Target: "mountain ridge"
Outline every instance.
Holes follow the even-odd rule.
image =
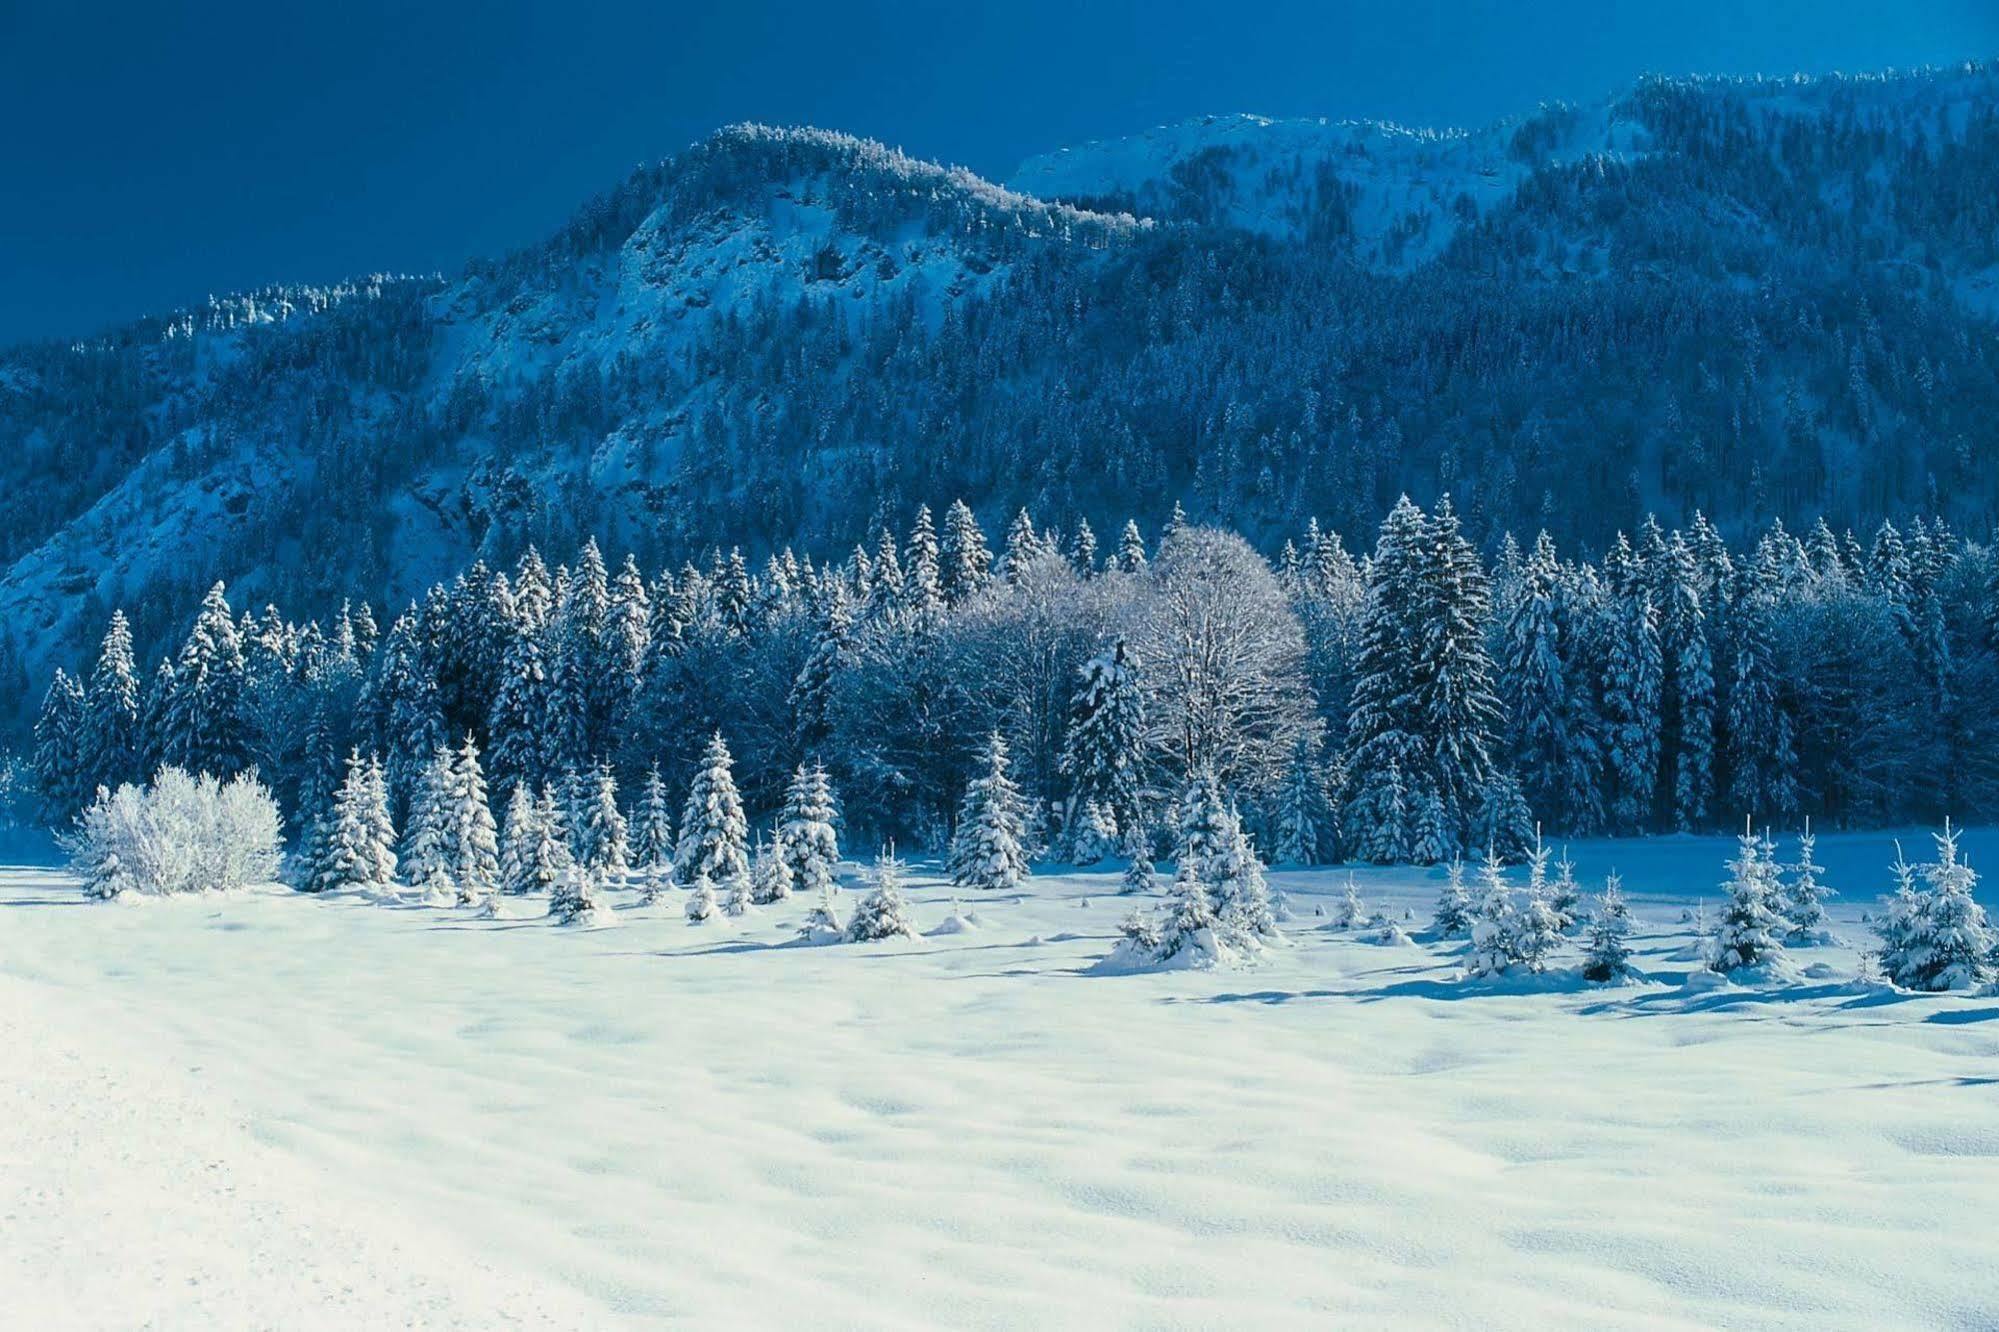
[[[113,603],[164,624],[217,576],[252,596],[317,606],[360,584],[389,599],[475,554],[504,560],[530,540],[562,549],[589,532],[655,560],[687,558],[714,542],[840,550],[915,504],[965,496],[994,522],[1024,502],[1045,522],[1155,516],[1174,502],[1270,531],[1320,513],[1361,541],[1393,492],[1455,490],[1475,531],[1539,521],[1590,542],[1652,507],[1740,524],[1759,512],[1861,523],[1913,508],[1989,522],[1996,485],[1976,421],[1999,401],[1991,313],[1999,307],[1999,206],[1976,184],[1999,159],[1994,67],[1973,62],[1951,70],[1799,80],[1646,80],[1586,108],[1556,103],[1477,131],[1413,131],[1376,124],[1216,117],[1031,158],[1003,185],[838,131],[734,124],[629,174],[539,241],[451,274],[262,289],[80,339],[0,350],[0,429],[17,495],[1,504],[0,601],[16,656],[78,649]]]

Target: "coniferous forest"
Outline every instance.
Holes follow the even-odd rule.
[[[1547,533],[1481,554],[1446,498],[1428,511],[1402,499],[1361,551],[1314,523],[1267,558],[1236,534],[1173,515],[1150,535],[1134,520],[1103,541],[1087,523],[1056,532],[1021,511],[995,540],[961,502],[819,564],[782,550],[754,570],[736,549],[672,571],[609,563],[593,541],[553,567],[533,548],[508,571],[473,564],[384,621],[357,599],[327,623],[231,604],[220,584],[209,592],[177,652],[141,663],[123,615],[113,614],[95,662],[53,674],[36,727],[35,770],[46,819],[66,825],[101,787],[141,781],[163,765],[225,778],[254,769],[280,800],[301,887],[346,872],[342,825],[366,799],[380,851],[418,860],[468,818],[505,826],[498,844],[529,877],[533,836],[558,836],[576,857],[625,856],[632,820],[653,864],[731,882],[749,865],[714,863],[703,836],[740,860],[747,828],[836,821],[860,844],[964,850],[997,805],[1021,826],[986,831],[999,853],[1073,863],[1170,853],[1183,839],[1182,793],[1209,782],[1271,861],[1439,864],[1486,853],[1523,860],[1537,837],[1711,831],[1758,824],[1842,828],[1990,814],[1999,795],[1999,748],[1991,732],[1999,673],[1999,570],[1990,551],[1929,520],[1858,534],[1770,525],[1751,546],[1731,548],[1703,518],[1672,532],[1651,521],[1596,552],[1563,551]]]

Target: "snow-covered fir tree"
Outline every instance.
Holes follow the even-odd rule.
[[[1122,895],[1149,895],[1156,889],[1156,870],[1149,853],[1148,840],[1141,832],[1127,836],[1126,843],[1127,866],[1121,877],[1119,890]]]
[[[85,692],[68,672],[58,667],[46,694],[35,727],[34,770],[45,819],[53,826],[65,825],[87,803],[82,755],[82,736],[85,720]]]
[[[1236,948],[1249,948],[1281,938],[1263,867],[1236,811],[1229,810],[1226,835],[1219,853],[1208,860],[1204,869],[1219,924]]]
[[[140,770],[140,691],[129,624],[122,610],[115,611],[100,646],[98,659],[87,684],[85,718],[79,741],[79,773],[93,791],[98,784],[112,788],[148,776]]]
[[[578,925],[599,923],[607,912],[599,894],[597,877],[583,866],[570,864],[559,876],[549,895],[549,917],[559,925]]]
[[[1068,850],[1069,863],[1078,866],[1091,866],[1113,854],[1118,840],[1116,824],[1105,806],[1096,800],[1085,801],[1076,812],[1064,837]]]
[[[679,880],[690,883],[703,876],[726,887],[747,874],[747,825],[733,775],[733,758],[719,731],[710,738],[683,809],[674,870]]]
[[[450,800],[451,752],[441,747],[434,752],[431,762],[420,770],[410,799],[399,864],[404,880],[430,903],[440,905],[455,901],[458,893],[455,871],[456,832]]]
[[[488,793],[479,750],[470,732],[451,757],[446,799],[450,817],[452,874],[456,884],[459,905],[470,905],[495,891],[500,881],[497,829],[488,800]]]
[[[1146,745],[1146,720],[1136,665],[1124,637],[1116,638],[1108,650],[1089,659],[1080,670],[1081,683],[1072,702],[1068,739],[1061,759],[1061,772],[1071,781],[1072,807],[1081,808],[1094,801],[1109,818],[1113,835],[1142,820],[1141,771]]]
[[[1767,964],[1782,956],[1782,920],[1774,908],[1780,888],[1776,868],[1767,854],[1765,841],[1747,827],[1738,839],[1738,856],[1729,862],[1731,877],[1724,886],[1729,898],[1709,947],[1708,964],[1713,971],[1727,973]]]
[[[902,891],[903,867],[890,847],[879,854],[869,876],[869,888],[855,908],[847,927],[848,942],[865,942],[897,937],[915,937],[916,931],[908,913],[908,905]]]
[[[703,923],[713,918],[718,913],[719,905],[714,880],[703,870],[697,869],[691,879],[684,909],[687,920],[692,924]]]
[[[1575,868],[1565,845],[1559,859],[1555,863],[1556,874],[1547,887],[1548,906],[1557,919],[1559,929],[1565,933],[1572,931],[1578,923],[1581,915],[1581,889],[1574,875]]]
[[[1960,832],[1947,821],[1942,832],[1935,835],[1937,858],[1921,868],[1922,889],[1912,892],[1906,875],[1881,931],[1884,946],[1879,957],[1884,972],[1893,983],[1907,989],[1938,991],[1978,988],[1993,981],[1998,940],[1982,906],[1972,897],[1977,877],[1959,851]]]
[[[515,786],[506,809],[499,845],[499,891],[509,895],[524,895],[534,890],[533,855],[536,815],[534,798],[523,783]]]
[[[1626,941],[1630,929],[1628,912],[1623,901],[1618,875],[1610,874],[1591,912],[1589,926],[1585,939],[1582,973],[1586,980],[1601,983],[1617,981],[1629,975],[1631,951]]]
[[[1301,738],[1294,754],[1278,803],[1276,854],[1280,863],[1308,866],[1321,863],[1323,851],[1333,839],[1331,809],[1325,788],[1323,770],[1315,745]]]
[[[1512,891],[1504,880],[1504,867],[1495,850],[1489,847],[1480,865],[1480,892],[1476,915],[1471,928],[1471,945],[1466,958],[1466,974],[1471,977],[1504,975],[1520,963],[1518,911]]]
[[[362,757],[357,749],[347,760],[346,777],[336,797],[332,824],[327,838],[324,857],[309,883],[313,892],[357,892],[380,896],[393,891],[397,869],[393,832],[387,808],[385,783],[381,780],[379,765]]]
[[[829,881],[821,886],[819,893],[800,928],[800,937],[809,942],[821,943],[842,940],[845,936],[845,925],[841,918],[835,886]]]
[[[608,764],[599,764],[589,782],[590,794],[584,809],[580,838],[582,866],[605,885],[620,883],[629,872],[628,843],[628,824],[619,806],[616,778]]]
[[[749,901],[754,904],[770,904],[788,899],[793,893],[794,877],[790,867],[777,846],[760,839],[751,863],[748,893]]]
[[[1466,886],[1462,859],[1454,858],[1448,863],[1446,882],[1440,891],[1433,917],[1432,928],[1440,938],[1454,938],[1468,935],[1475,918],[1474,905]]]
[[[1358,928],[1368,922],[1370,915],[1361,897],[1354,877],[1350,872],[1346,878],[1342,898],[1335,910],[1333,924],[1336,929],[1347,930]]]
[[[1822,869],[1815,861],[1816,840],[1808,817],[1798,840],[1797,858],[1790,867],[1781,889],[1781,913],[1787,922],[1786,943],[1794,945],[1824,941],[1826,916],[1824,903],[1836,894],[1821,878]]]
[[[816,897],[833,884],[840,856],[836,828],[837,810],[828,776],[822,764],[800,765],[793,773],[778,821],[775,852],[788,868],[791,883],[798,892]]]
[[[655,900],[671,875],[674,850],[672,822],[664,783],[656,764],[650,768],[632,821],[630,858],[632,867],[641,879],[645,900]]]
[[[994,891],[1015,891],[1023,884],[1029,872],[1022,846],[1025,812],[1019,791],[1009,775],[1008,747],[996,729],[988,737],[979,773],[967,786],[951,845],[948,867],[953,881],[958,887]]]

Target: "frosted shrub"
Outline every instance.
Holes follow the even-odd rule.
[[[238,888],[276,878],[281,847],[279,812],[270,794],[253,775],[238,776],[225,783],[211,775],[191,776],[179,767],[163,767],[149,788],[126,784],[113,791],[100,790],[96,801],[80,816],[76,832],[64,840],[74,868],[83,877],[87,895],[109,899],[124,893],[163,895]]]

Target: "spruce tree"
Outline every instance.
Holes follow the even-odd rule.
[[[616,779],[608,764],[600,763],[587,783],[590,793],[584,808],[580,841],[582,848],[581,865],[605,885],[620,883],[629,872],[627,821],[618,805]]]
[[[460,747],[451,756],[448,796],[452,843],[452,873],[457,885],[459,905],[470,905],[495,891],[500,879],[496,825],[489,805],[487,788],[478,748],[469,731]]]
[[[674,851],[672,822],[664,784],[656,764],[650,768],[632,824],[631,835],[631,859],[633,867],[641,877],[646,902],[654,901],[671,875]]]
[[[1941,991],[1977,988],[1992,982],[1999,939],[1973,894],[1977,876],[1959,855],[1959,832],[1947,819],[1942,833],[1936,834],[1937,860],[1922,867],[1923,888],[1912,893],[1904,884],[1883,934],[1882,966],[1890,981],[1905,989]]]
[[[525,857],[528,892],[552,895],[565,874],[573,865],[562,807],[551,786],[544,785],[534,804],[534,817]]]
[[[1825,901],[1837,894],[1820,879],[1821,868],[1815,861],[1815,837],[1808,817],[1799,837],[1797,859],[1790,867],[1790,876],[1783,884],[1781,896],[1782,913],[1788,925],[1786,943],[1799,944],[1820,941],[1825,937]]]
[[[1582,973],[1585,979],[1599,983],[1607,983],[1622,979],[1630,974],[1631,951],[1625,941],[1629,933],[1629,917],[1622,898],[1618,877],[1614,873],[1609,876],[1592,912],[1586,940]]]
[[[1651,828],[1659,775],[1663,667],[1656,614],[1647,591],[1638,589],[1617,601],[1603,699],[1608,745],[1608,768],[1616,792],[1609,812],[1613,830],[1626,834]]]
[[[916,933],[902,891],[902,867],[890,848],[878,856],[870,876],[870,888],[858,904],[847,927],[848,942],[865,942],[897,937],[914,937]]]
[[[1008,751],[1003,736],[995,729],[988,738],[980,773],[967,786],[951,845],[948,866],[953,881],[958,887],[994,891],[1014,891],[1021,887],[1029,873],[1022,845],[1025,812],[1018,789],[1008,775]]]
[[[1114,568],[1129,575],[1145,572],[1148,562],[1144,540],[1136,522],[1128,519],[1121,532],[1118,547],[1113,557]]]
[[[1471,927],[1471,946],[1466,959],[1467,977],[1503,975],[1520,962],[1518,916],[1513,894],[1504,880],[1502,863],[1493,848],[1488,847],[1480,867],[1480,894],[1476,916]]]
[[[50,825],[65,825],[87,804],[90,793],[84,789],[81,750],[86,707],[84,691],[67,671],[58,666],[47,692],[35,725],[34,769],[44,817]]]
[[[1564,845],[1560,860],[1555,862],[1557,874],[1548,889],[1548,904],[1558,921],[1558,928],[1565,933],[1575,929],[1581,912],[1581,889],[1574,876],[1574,866]]]
[[[515,785],[507,807],[500,845],[499,883],[501,892],[510,895],[525,895],[535,890],[535,843],[537,838],[535,800],[524,784]]]
[[[1454,858],[1448,863],[1446,883],[1440,892],[1433,918],[1432,928],[1440,938],[1454,938],[1466,935],[1470,932],[1475,916],[1473,903],[1466,887],[1462,860]]]
[[[598,895],[598,879],[588,869],[571,863],[560,874],[549,895],[549,916],[559,925],[585,925],[597,923],[604,914],[605,908]]]
[[[400,867],[406,882],[430,902],[440,905],[457,899],[455,873],[456,828],[450,803],[451,759],[449,750],[439,747],[430,761],[418,771],[404,830]]]
[[[699,876],[726,888],[747,874],[747,825],[733,775],[733,760],[720,732],[715,732],[707,744],[700,767],[693,778],[681,819],[675,862],[676,878],[691,883]]]
[[[1128,862],[1120,883],[1120,893],[1124,895],[1150,894],[1156,889],[1155,866],[1150,858],[1146,837],[1141,833],[1126,837]]]
[[[837,812],[827,774],[823,766],[816,763],[809,768],[801,764],[792,777],[777,827],[776,854],[785,862],[796,891],[816,897],[833,885],[840,856],[835,825]]]
[[[1738,857],[1730,862],[1731,878],[1724,886],[1730,897],[1709,950],[1710,969],[1725,974],[1767,963],[1783,954],[1779,936],[1783,923],[1773,908],[1778,889],[1775,866],[1767,858],[1762,840],[1747,827],[1738,839]]]
[[[207,593],[177,662],[164,725],[164,758],[194,774],[208,773],[225,779],[241,771],[247,762],[248,738],[241,707],[246,674],[239,631],[219,581]]]
[[[146,775],[139,770],[139,717],[140,695],[129,625],[122,610],[113,613],[86,691],[86,719],[79,745],[80,772],[86,792],[100,785],[113,789],[125,783],[142,780]]]
[[[314,892],[341,891],[383,895],[393,891],[397,868],[393,834],[386,806],[386,793],[378,762],[363,759],[357,749],[349,754],[345,779],[336,797],[332,824],[326,841],[325,856],[309,883]]]
[[[1280,796],[1278,811],[1276,854],[1281,863],[1308,866],[1320,863],[1322,850],[1328,840],[1330,814],[1316,748],[1311,742],[1301,739],[1295,750]]]
[[[969,507],[961,500],[955,500],[947,511],[938,552],[940,588],[947,602],[956,605],[984,589],[990,583],[992,558],[983,532]]]
[[[1072,785],[1074,808],[1094,801],[1102,807],[1118,833],[1141,820],[1141,777],[1145,740],[1145,714],[1136,666],[1123,636],[1115,639],[1108,651],[1091,658],[1080,670],[1081,684],[1072,702],[1069,736],[1059,766]]]
[[[751,865],[751,872],[748,878],[748,900],[755,904],[770,904],[788,899],[792,894],[794,882],[790,867],[775,844],[765,842],[760,838]]]
[[[1242,827],[1239,814],[1231,808],[1228,815],[1224,840],[1218,855],[1209,859],[1207,876],[1218,922],[1235,946],[1249,948],[1280,937],[1262,863]]]

